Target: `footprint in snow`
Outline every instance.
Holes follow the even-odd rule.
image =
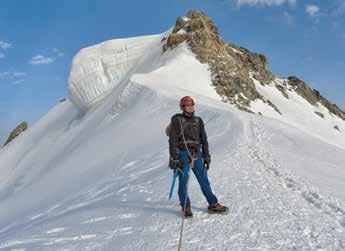
[[[109,218],[110,217],[100,217],[96,218],[92,218],[88,220],[82,222],[82,224],[95,223],[101,221],[103,221]]]
[[[117,217],[120,219],[125,219],[136,218],[137,216],[138,215],[131,213],[127,213],[129,214],[122,214]]]
[[[125,169],[133,166],[136,164],[136,161],[131,161],[133,162],[130,162],[126,164],[122,167],[121,168],[121,169]]]
[[[51,229],[47,231],[46,230],[46,234],[50,234],[57,233],[61,232],[65,230],[65,228],[55,228]]]

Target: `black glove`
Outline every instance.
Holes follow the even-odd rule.
[[[211,160],[210,156],[208,156],[204,158],[204,166],[208,171],[210,166]]]
[[[170,159],[169,164],[170,169],[175,170],[179,169],[181,167],[179,159]]]
[[[202,150],[203,154],[204,162],[203,161],[204,166],[208,171],[210,166],[211,161],[211,157],[209,151],[208,146],[204,146]]]

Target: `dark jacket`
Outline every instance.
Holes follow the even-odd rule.
[[[189,151],[193,148],[198,150],[202,149],[205,157],[209,157],[208,142],[203,120],[199,117],[192,115],[190,116],[183,113],[181,114],[175,114],[171,119],[171,125],[169,139],[169,146],[170,156],[174,159],[178,159],[179,152],[182,150],[186,150],[186,145]],[[183,128],[183,133],[181,132]]]

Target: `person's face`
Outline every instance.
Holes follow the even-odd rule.
[[[188,105],[184,106],[185,111],[188,113],[193,113],[195,109],[194,106],[195,105]]]

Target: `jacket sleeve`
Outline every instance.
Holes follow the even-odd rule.
[[[210,156],[209,151],[209,146],[207,138],[207,135],[205,129],[204,123],[202,119],[200,118],[199,117],[200,121],[200,138],[202,146],[202,150],[204,155],[204,157],[208,157]]]
[[[179,122],[177,117],[173,117],[171,121],[171,125],[169,141],[169,147],[170,157],[173,159],[178,159],[179,157],[179,136],[180,132],[179,127]]]

